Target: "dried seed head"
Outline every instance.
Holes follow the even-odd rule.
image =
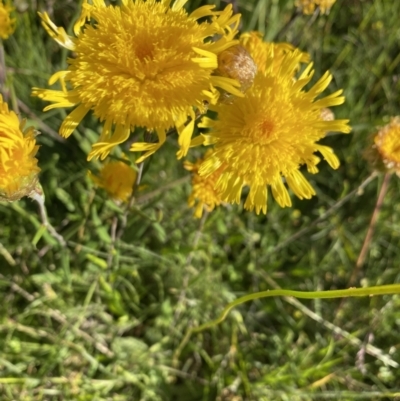
[[[257,72],[257,66],[253,59],[244,47],[240,45],[235,45],[225,50],[218,55],[218,69],[214,71],[216,75],[237,80],[241,85],[240,89],[244,94],[251,86]],[[222,99],[226,100],[234,96],[223,92]]]

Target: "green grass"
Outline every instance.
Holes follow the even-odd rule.
[[[58,110],[42,113],[44,102],[30,96],[32,86],[45,87],[49,75],[64,66],[69,53],[61,51],[40,26],[33,1],[17,13],[18,27],[14,35],[4,42],[8,77],[6,92],[13,89],[22,115],[41,130],[39,161],[49,220],[69,243],[65,250],[46,232],[35,246],[31,243],[41,224],[35,203],[26,198],[16,203],[0,203],[0,400],[36,401],[41,400],[237,401],[242,400],[386,400],[400,398],[400,330],[400,297],[391,295],[341,300],[298,300],[291,298],[260,299],[237,307],[221,325],[192,336],[175,362],[174,355],[188,329],[216,318],[228,303],[247,293],[277,288],[309,291],[347,288],[368,228],[384,176],[379,176],[344,203],[337,203],[359,186],[372,173],[362,154],[371,144],[369,135],[399,112],[400,64],[400,2],[393,0],[337,0],[328,16],[305,16],[295,13],[292,0],[238,0],[243,30],[260,30],[268,40],[290,42],[311,54],[318,77],[329,68],[334,78],[329,90],[345,89],[346,103],[335,110],[336,118],[351,118],[352,134],[329,136],[323,142],[334,148],[342,163],[337,172],[322,164],[320,174],[309,177],[318,195],[309,201],[292,198],[293,208],[282,209],[271,200],[267,216],[257,216],[237,206],[221,207],[198,221],[186,204],[190,186],[181,162],[175,160],[176,142],[171,139],[147,164],[137,201],[128,215],[87,179],[87,168],[95,170],[98,165],[85,160],[99,123],[90,116],[66,142],[55,134],[66,113]],[[357,277],[356,286],[391,284],[400,282],[400,181],[392,176],[364,264]],[[79,10],[76,3],[38,1],[38,10],[54,8],[54,21],[70,30]],[[190,9],[206,3],[224,6],[224,1],[189,1]],[[126,225],[119,240],[112,237],[113,226],[120,230],[126,217]],[[192,160],[203,151],[194,149],[188,157]]]

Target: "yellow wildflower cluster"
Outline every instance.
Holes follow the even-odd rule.
[[[296,5],[303,13],[304,14],[308,15],[313,14],[317,7],[319,7],[320,12],[323,14],[328,14],[331,8],[335,2],[337,0],[296,0]]]
[[[30,194],[34,189],[37,183],[37,175],[40,170],[37,165],[37,160],[35,157],[38,149],[35,138],[35,130],[31,127],[24,130],[25,121],[20,122],[17,116],[13,111],[9,111],[8,107],[0,95],[0,200],[14,201]]]
[[[3,39],[7,39],[15,30],[16,23],[16,19],[15,18],[11,18],[11,13],[14,9],[7,0],[6,3],[1,2],[0,5],[0,38]]]
[[[216,185],[224,169],[223,165],[207,177],[199,175],[199,170],[204,160],[206,160],[213,155],[213,150],[209,148],[203,158],[199,158],[194,164],[188,161],[184,162],[184,168],[192,173],[192,191],[190,197],[189,195],[188,203],[190,207],[195,207],[195,216],[198,218],[202,217],[203,209],[209,212],[222,203],[221,196],[217,189]]]
[[[133,189],[137,176],[137,174],[135,170],[123,161],[112,161],[104,164],[98,176],[95,176],[90,173],[89,174],[92,180],[101,188],[105,189],[105,190],[111,198],[121,202],[127,202],[132,194]]]
[[[196,215],[200,216],[203,209],[211,210],[221,202],[240,202],[243,187],[249,187],[245,209],[266,213],[268,187],[281,207],[291,206],[289,188],[300,198],[309,198],[316,193],[299,168],[304,165],[312,175],[318,172],[319,153],[335,170],[340,164],[332,149],[317,143],[328,131],[349,132],[348,120],[335,120],[332,112],[327,118],[327,108],[345,102],[340,90],[323,98],[316,99],[328,86],[332,78],[328,71],[308,91],[304,89],[314,74],[308,55],[286,43],[266,43],[258,32],[245,33],[235,40],[241,15],[234,15],[230,4],[223,11],[215,11],[213,6],[203,6],[189,14],[184,7],[187,0],[122,0],[120,6],[107,5],[104,0],[83,1],[81,14],[74,27],[74,36],[70,36],[52,22],[46,13],[40,14],[44,28],[61,45],[75,53],[66,70],[55,73],[50,79],[49,84],[60,82],[61,90],[35,89],[32,94],[52,103],[45,110],[64,107],[74,108],[60,126],[60,135],[68,137],[90,110],[105,126],[87,158],[105,158],[115,146],[126,142],[135,126],[158,135],[158,143],[134,142],[129,150],[143,153],[136,161],[141,162],[160,148],[169,133],[178,133],[178,158],[185,156],[189,148],[202,144],[215,146],[204,159],[192,164],[188,162],[184,166],[192,171],[194,188],[189,203],[196,206]],[[126,185],[119,179],[125,166],[109,163],[95,180],[115,198],[125,201],[132,185]],[[217,113],[217,119],[204,117],[198,127],[210,129],[207,134],[192,138],[198,116],[206,113],[208,108]],[[327,1],[313,1],[324,12],[328,10]],[[295,77],[305,62],[300,76]]]
[[[391,119],[390,123],[380,129],[374,138],[374,142],[375,146],[386,169],[390,172],[394,172],[400,176],[400,117],[396,116]]]

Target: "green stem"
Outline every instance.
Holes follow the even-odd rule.
[[[306,299],[325,299],[332,298],[355,297],[359,297],[390,294],[400,294],[400,284],[393,284],[391,285],[386,285],[361,288],[352,288],[339,290],[317,291],[299,291],[280,289],[264,291],[246,295],[231,302],[224,308],[218,318],[193,328],[189,328],[174,354],[173,361],[173,366],[176,366],[178,361],[179,356],[184,347],[190,339],[191,335],[200,332],[217,325],[224,321],[231,310],[235,307],[244,303],[258,299],[263,298],[280,296],[285,297],[292,297]]]
[[[355,297],[371,296],[376,295],[395,294],[400,293],[400,284],[394,284],[390,285],[386,285],[363,288],[352,288],[339,290],[319,291],[312,291],[308,292],[304,291],[299,291],[280,289],[264,291],[246,295],[237,299],[238,300],[233,301],[226,306],[218,318],[192,329],[193,333],[197,333],[214,326],[224,321],[227,316],[232,309],[237,306],[250,301],[262,298],[280,296],[286,296],[307,299],[323,299],[332,298]]]

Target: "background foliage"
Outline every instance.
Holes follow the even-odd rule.
[[[68,52],[61,50],[45,33],[35,12],[46,9],[57,24],[70,30],[80,8],[74,1],[16,1],[18,25],[16,32],[4,43],[8,76],[6,92],[11,102],[43,133],[39,136],[41,177],[50,221],[69,243],[64,250],[47,232],[35,246],[32,241],[40,225],[36,205],[27,199],[12,204],[0,203],[0,286],[3,301],[0,307],[0,400],[152,400],[213,400],[226,401],[253,400],[392,399],[400,396],[400,317],[398,296],[302,302],[287,298],[259,300],[236,309],[222,325],[192,337],[177,359],[173,356],[187,328],[214,319],[228,302],[246,293],[281,287],[302,290],[347,288],[367,231],[383,177],[376,178],[361,191],[352,193],[372,173],[362,154],[370,144],[370,135],[392,115],[399,114],[400,2],[393,0],[337,0],[328,16],[304,16],[296,12],[292,0],[240,0],[234,3],[243,16],[242,31],[260,30],[268,40],[289,42],[310,53],[318,77],[329,68],[334,77],[329,91],[344,88],[347,103],[335,109],[336,118],[351,118],[352,135],[329,136],[323,142],[334,148],[342,164],[337,172],[324,165],[320,173],[309,178],[318,194],[310,201],[294,200],[293,208],[281,209],[271,201],[268,216],[257,216],[236,206],[221,207],[198,222],[185,202],[190,191],[189,176],[175,156],[177,146],[173,138],[148,162],[136,203],[130,211],[116,205],[87,179],[87,168],[95,171],[99,164],[86,162],[86,155],[98,130],[98,122],[89,115],[70,139],[64,140],[56,133],[65,114],[58,109],[42,114],[43,102],[30,96],[32,86],[45,87],[50,74],[66,64]],[[400,182],[392,176],[364,266],[357,275],[356,286],[399,283]],[[193,9],[208,2],[192,0],[187,7]],[[188,157],[192,160],[204,151],[196,148]],[[225,2],[207,1],[222,8]]]

